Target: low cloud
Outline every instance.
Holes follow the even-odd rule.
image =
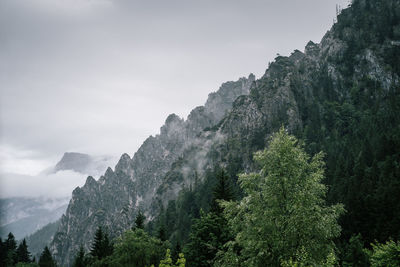
[[[55,198],[59,198],[71,196],[73,189],[84,184],[87,177],[87,175],[71,171],[62,171],[52,174],[41,174],[33,176],[11,173],[1,173],[0,190],[0,198],[17,197],[34,197]]]

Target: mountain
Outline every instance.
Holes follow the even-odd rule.
[[[51,173],[55,173],[59,171],[71,170],[72,171],[84,174],[88,174],[94,176],[99,176],[104,173],[107,168],[112,160],[110,156],[92,156],[87,154],[75,152],[65,152],[63,156],[59,162],[52,168],[51,168],[45,172]]]
[[[264,75],[258,81],[252,76],[222,85],[219,91],[210,95],[205,106],[195,108],[185,121],[173,114],[167,118],[158,135],[147,139],[131,159],[127,154],[122,155],[114,170],[109,168],[98,181],[89,176],[83,187],[75,189],[71,200],[51,245],[53,254],[61,264],[68,265],[82,242],[88,251],[95,229],[101,225],[114,237],[131,227],[139,208],[146,215],[150,232],[161,223],[167,224],[167,235],[170,240],[177,240],[184,243],[190,229],[191,219],[197,217],[200,209],[208,210],[215,178],[215,170],[220,167],[225,168],[236,190],[238,198],[242,195],[236,183],[238,173],[257,170],[252,158],[253,152],[265,148],[268,138],[283,125],[291,133],[303,140],[306,149],[311,155],[321,150],[326,153],[326,183],[329,189],[328,198],[330,203],[344,202],[347,213],[341,218],[342,234],[341,240],[345,242],[353,235],[361,233],[366,245],[375,240],[383,242],[390,237],[399,237],[400,209],[400,186],[398,182],[400,175],[400,117],[400,45],[400,2],[396,0],[354,0],[350,6],[339,14],[336,22],[319,43],[308,42],[303,52],[296,50],[289,56],[279,56],[268,67]]]

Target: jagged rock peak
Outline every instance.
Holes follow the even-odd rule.
[[[319,53],[319,49],[320,51],[319,45],[311,41],[309,41],[305,47],[305,54],[308,56],[317,56]]]
[[[173,113],[168,116],[165,122],[164,126],[161,127],[160,131],[162,135],[167,135],[171,133],[175,132],[181,128],[183,126],[184,120],[175,114]]]
[[[122,169],[126,167],[128,164],[129,166],[129,164],[131,160],[130,156],[126,153],[124,153],[120,158],[115,168],[115,170],[116,172],[122,168]]]
[[[104,176],[106,177],[110,177],[114,175],[114,173],[111,167],[108,167],[106,171]]]
[[[97,186],[97,182],[96,181],[92,176],[88,176],[84,185],[84,187],[88,187]],[[107,170],[108,172],[108,169]]]

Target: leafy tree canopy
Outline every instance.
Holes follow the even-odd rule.
[[[283,127],[272,137],[268,149],[256,153],[254,159],[262,167],[260,172],[240,175],[239,179],[240,185],[246,195],[240,202],[224,202],[225,213],[230,225],[236,234],[235,241],[228,244],[230,253],[220,256],[219,262],[242,262],[247,266],[277,266],[284,262],[292,261],[310,265],[325,264],[328,258],[333,256],[334,246],[332,240],[340,235],[340,227],[336,221],[344,211],[343,205],[327,206],[325,202],[326,188],[321,182],[324,177],[324,170],[323,153],[318,153],[312,159],[308,156],[303,147],[294,136],[289,135]],[[239,256],[236,252],[235,246],[241,249]]]

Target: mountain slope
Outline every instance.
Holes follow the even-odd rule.
[[[59,262],[68,265],[82,242],[87,250],[96,228],[101,225],[107,228],[112,237],[118,236],[125,230],[131,227],[138,210],[142,209],[149,218],[149,208],[157,188],[162,183],[162,179],[175,161],[181,156],[184,150],[197,142],[197,136],[204,128],[211,127],[218,123],[225,114],[231,107],[233,102],[238,96],[249,93],[249,89],[255,78],[252,74],[247,78],[242,78],[235,82],[228,82],[223,84],[218,91],[209,95],[205,106],[195,108],[189,115],[186,121],[173,114],[169,115],[161,129],[159,135],[148,137],[132,158],[127,154],[122,155],[114,171],[110,167],[98,181],[89,176],[84,186],[73,191],[72,198],[65,215],[61,220],[61,224],[55,236],[51,246],[54,255]]]

